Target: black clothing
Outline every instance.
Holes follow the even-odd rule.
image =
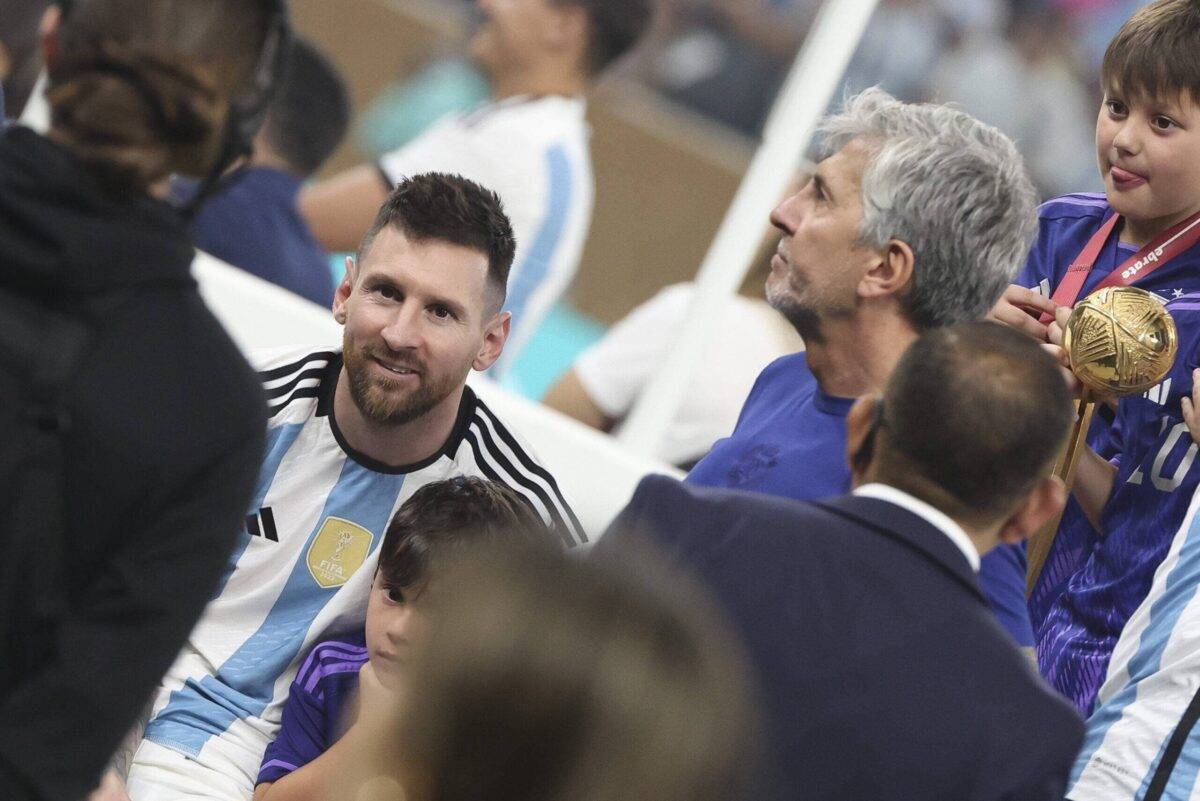
[[[813,504],[738,492],[691,487],[660,476],[643,479],[632,501],[597,547],[620,548],[623,537],[646,535],[710,587],[745,644],[761,692],[780,789],[773,797],[854,801],[979,801],[1062,799],[1069,770],[1082,740],[1083,726],[1073,709],[1043,683],[991,612],[966,557],[946,535],[919,516],[893,503],[853,495]]]
[[[3,560],[33,556],[29,569],[38,572],[36,537],[53,533],[15,525],[9,511],[0,507],[0,631],[9,635],[0,641],[0,799],[73,801],[93,790],[105,765],[180,648],[215,587],[248,504],[264,446],[265,405],[257,378],[201,299],[189,272],[194,250],[184,221],[172,207],[144,196],[120,199],[107,194],[65,149],[27,129],[13,126],[0,134],[0,290],[13,292],[47,310],[86,320],[95,337],[69,387],[64,445],[61,563],[52,570],[61,586],[62,613],[51,620],[38,619],[29,606],[22,570],[2,569]],[[13,432],[0,430],[0,443],[11,443]]]

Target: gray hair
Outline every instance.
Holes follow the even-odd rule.
[[[921,330],[980,318],[992,307],[1023,264],[1037,231],[1037,196],[1020,154],[1008,136],[959,110],[942,105],[901,103],[880,88],[870,88],[846,100],[842,112],[824,120],[820,130],[830,154],[841,149],[852,140],[860,139],[872,154],[862,177],[863,219],[859,230],[861,244],[880,249],[892,238],[908,243],[916,256],[911,292],[901,302],[911,321]]]

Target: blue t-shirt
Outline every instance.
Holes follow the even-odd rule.
[[[328,254],[320,247],[298,209],[297,202],[302,182],[297,176],[276,169],[257,167],[245,170],[234,177],[229,184],[202,204],[193,224],[197,247],[222,260],[328,308],[332,305],[334,287]]]
[[[290,688],[277,737],[266,750],[256,784],[274,782],[314,760],[331,747],[348,728],[347,713],[357,694],[359,671],[369,660],[364,636],[329,641],[316,645],[304,662]]]
[[[685,481],[698,485],[744,490],[801,500],[811,500],[844,494],[851,489],[852,477],[848,462],[845,418],[855,400],[824,394],[807,364],[806,354],[801,353],[778,358],[761,373],[750,393],[731,436],[716,443],[708,455],[695,466]],[[1024,591],[1025,555],[1015,546],[999,546],[981,560],[980,583],[996,616],[1021,646],[1033,646],[1033,635],[1026,610]]]
[[[1167,304],[1179,332],[1179,351],[1175,364],[1162,383],[1143,394],[1121,400],[1112,434],[1118,453],[1118,470],[1112,494],[1102,513],[1103,538],[1099,539],[1051,606],[1038,637],[1039,663],[1047,680],[1088,715],[1104,678],[1113,648],[1128,619],[1148,593],[1154,574],[1183,520],[1200,478],[1200,470],[1195,464],[1198,449],[1183,420],[1180,401],[1192,393],[1192,371],[1200,365],[1200,294],[1184,296]]]
[[[1103,194],[1080,193],[1063,196],[1044,203],[1039,209],[1039,236],[1017,281],[1020,285],[1039,290],[1046,296],[1052,295],[1066,273],[1068,267],[1093,235],[1114,212]],[[1073,497],[1069,502],[1053,546],[1029,601],[1030,617],[1039,637],[1049,610],[1071,577],[1078,571],[1100,539]],[[1142,277],[1134,284],[1169,300],[1200,291],[1200,247],[1194,247]],[[1113,235],[1102,250],[1080,293],[1081,298],[1092,292],[1113,270],[1136,252],[1136,247],[1119,243],[1119,235]],[[1116,453],[1116,445],[1110,431],[1113,420],[1103,407],[1097,410],[1089,436],[1089,442],[1103,457],[1112,458]]]

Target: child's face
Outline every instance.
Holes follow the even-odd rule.
[[[390,689],[400,689],[406,678],[412,658],[414,646],[425,630],[425,617],[414,602],[424,588],[402,588],[387,583],[381,573],[377,572],[371,590],[366,616],[365,633],[370,662],[381,682]]]
[[[1155,232],[1166,228],[1200,208],[1200,109],[1189,93],[1170,99],[1123,95],[1118,87],[1109,87],[1098,116],[1096,134],[1099,165],[1110,203],[1118,213],[1138,223],[1158,223]]]

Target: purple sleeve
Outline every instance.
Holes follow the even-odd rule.
[[[979,580],[990,607],[998,620],[1020,646],[1029,648],[1035,644],[1025,592],[1027,565],[1025,553],[1019,546],[1001,544],[986,554],[981,560]]]
[[[256,783],[274,782],[314,760],[330,747],[324,701],[294,681],[290,687],[288,699],[284,708],[280,730],[276,738],[266,750]]]
[[[1043,280],[1047,281],[1052,291],[1056,284],[1053,263],[1053,245],[1050,228],[1043,219],[1039,227],[1039,233],[1032,247],[1022,268],[1016,277],[1015,284],[1029,288],[1037,289]]]

